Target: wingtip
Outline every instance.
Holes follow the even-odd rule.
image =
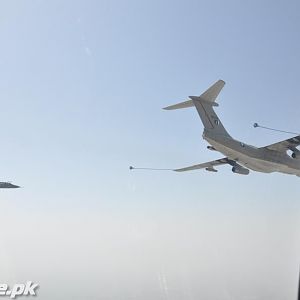
[[[170,105],[162,108],[164,110],[174,110],[178,108],[178,104],[172,104],[174,105]],[[180,102],[179,104],[181,104]]]

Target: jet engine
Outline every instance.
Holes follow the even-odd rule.
[[[212,151],[216,151],[216,149],[215,148],[211,146],[207,146],[207,149]]]
[[[300,151],[296,149],[294,150],[293,151],[293,152],[291,156],[292,156],[292,158],[296,159],[300,159]]]
[[[250,171],[247,169],[240,166],[235,166],[232,168],[232,172],[235,173],[243,175],[248,175]]]

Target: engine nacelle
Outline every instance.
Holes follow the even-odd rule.
[[[296,159],[300,159],[300,151],[295,149],[292,154],[292,156],[291,154],[292,158]]]
[[[243,175],[248,175],[250,171],[247,169],[240,166],[235,166],[232,168],[232,172],[235,173]]]
[[[208,167],[204,169],[207,171],[214,172],[218,172],[218,170],[217,170],[212,167]]]
[[[207,146],[207,149],[212,151],[216,151],[216,149],[215,148],[211,146]]]

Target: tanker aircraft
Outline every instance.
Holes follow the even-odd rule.
[[[189,100],[163,108],[166,110],[172,110],[190,107],[195,107],[199,115],[204,126],[203,138],[211,145],[207,146],[209,150],[221,152],[225,157],[216,160],[187,167],[173,170],[177,172],[181,172],[199,169],[204,169],[213,172],[217,172],[215,167],[226,164],[232,166],[232,172],[237,174],[248,175],[251,170],[259,172],[268,173],[277,172],[294,175],[300,177],[300,152],[297,148],[300,144],[300,135],[263,147],[255,147],[234,139],[228,133],[214,110],[218,105],[216,99],[225,84],[224,80],[220,80],[215,83],[207,90],[199,96],[189,96]],[[290,149],[291,155],[288,154]]]

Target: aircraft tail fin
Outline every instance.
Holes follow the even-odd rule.
[[[215,101],[220,92],[226,83],[222,80],[220,80],[215,83],[203,93],[199,96],[189,96],[190,100],[173,105],[163,108],[169,110],[179,109],[184,108],[195,106],[201,119],[205,129],[205,132],[210,132],[218,135],[230,137],[230,136],[222,124],[214,110],[212,106],[219,106]]]
[[[211,105],[215,106],[219,106],[218,105],[215,101],[217,97],[222,89],[224,87],[225,83],[223,80],[219,80],[203,93],[197,98],[199,98],[204,101],[207,102],[211,103]],[[163,108],[166,110],[172,110],[186,108],[195,106],[193,100],[189,100],[173,105]]]
[[[215,101],[217,97],[221,91],[225,84],[226,83],[222,80],[219,80],[208,89],[203,93],[200,96],[201,99],[210,102],[215,102]]]

